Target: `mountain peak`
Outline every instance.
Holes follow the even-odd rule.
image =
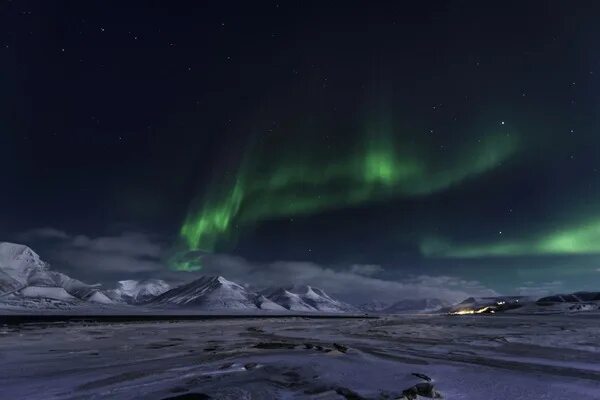
[[[173,305],[198,306],[208,309],[248,309],[257,308],[254,302],[255,294],[249,292],[242,286],[236,283],[229,281],[222,276],[208,275],[199,278],[191,282],[174,288],[158,296],[150,302],[154,304]]]
[[[4,242],[0,242],[0,292],[26,297],[49,297],[62,300],[77,300],[110,303],[110,300],[96,289],[94,285],[88,285],[59,272],[51,271],[48,264],[41,259],[39,255],[26,245]]]
[[[35,257],[39,258],[39,256],[29,247],[25,245],[9,242],[0,242],[0,255],[11,254],[19,254],[26,253]]]
[[[25,245],[6,242],[0,243],[0,269],[7,275],[22,285],[26,284],[31,276],[37,273],[43,272],[48,270],[48,264],[41,260],[40,256],[27,246]]]
[[[140,281],[134,280],[122,280],[117,283],[117,288],[107,291],[108,295],[115,301],[133,304],[140,304],[145,303],[162,294],[170,289],[170,285],[163,280],[157,279],[148,279]]]

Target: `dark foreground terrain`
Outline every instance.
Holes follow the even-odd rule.
[[[575,315],[414,316],[373,319],[319,319],[297,318],[219,319],[195,321],[91,322],[81,321],[3,325],[0,330],[0,399],[342,399],[382,399],[442,397],[446,399],[499,400],[522,399],[600,399],[600,314],[590,313]]]

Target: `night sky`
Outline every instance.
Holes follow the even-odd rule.
[[[0,6],[0,169],[2,176],[0,203],[0,234],[4,240],[20,241],[45,250],[54,263],[66,263],[65,250],[87,246],[97,253],[109,247],[121,249],[141,242],[149,251],[132,251],[147,263],[150,257],[167,271],[201,271],[214,255],[235,256],[257,265],[279,261],[308,262],[338,272],[357,265],[376,266],[378,279],[401,280],[416,276],[448,276],[476,281],[496,291],[598,289],[600,268],[600,2],[533,1],[493,2],[442,1],[414,2],[185,2],[3,1]],[[101,262],[87,268],[71,259],[70,271],[102,277],[103,267],[120,278],[128,271],[144,274],[123,262],[118,274]]]

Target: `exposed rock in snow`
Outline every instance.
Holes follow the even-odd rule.
[[[328,312],[348,312],[357,311],[356,308],[348,304],[342,302],[331,297],[321,289],[312,287],[307,285],[298,289],[298,293],[304,302],[319,311]]]
[[[18,289],[23,287],[23,284],[16,280],[6,273],[0,269],[0,296],[14,291]]]
[[[64,274],[57,272],[50,272],[49,274],[51,275],[55,284],[59,286],[64,288],[67,292],[76,297],[82,300],[86,300],[94,295],[99,292],[98,287],[100,285],[90,285],[80,281],[76,279],[71,278]]]
[[[284,311],[285,309],[283,306],[276,303],[269,299],[263,295],[258,295],[255,299],[255,303],[260,310],[279,311]]]
[[[297,294],[283,288],[279,288],[275,289],[269,289],[262,292],[264,296],[288,310],[294,311],[311,312],[317,311],[317,309],[310,305],[305,302],[300,295]]]
[[[86,300],[90,302],[104,304],[113,304],[114,302],[108,297],[103,293],[99,291],[95,291],[92,295],[87,298]]]
[[[321,289],[305,285],[293,288],[273,288],[262,291],[261,293],[272,301],[291,311],[314,312],[326,312],[333,313],[354,312],[358,310],[354,307],[335,299],[330,296]]]

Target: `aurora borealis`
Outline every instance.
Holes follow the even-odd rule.
[[[464,245],[454,245],[440,241],[425,241],[421,249],[424,255],[436,257],[470,258],[491,257],[503,257],[537,255],[575,255],[579,254],[588,255],[600,254],[600,220],[591,220],[580,226],[562,228],[552,233],[545,233],[538,237],[513,240],[500,238],[491,243]]]
[[[510,292],[525,280],[532,286],[560,282],[562,290],[591,288],[598,281],[600,249],[600,32],[600,4],[579,6],[565,2],[481,2],[347,3],[270,3],[234,2],[228,5],[157,1],[155,6],[119,3],[119,12],[92,1],[54,7],[51,2],[34,1],[0,6],[6,17],[0,27],[0,168],[5,172],[0,200],[0,234],[19,243],[22,231],[53,232],[41,246],[51,248],[66,235],[117,239],[148,238],[150,259],[168,274],[203,273],[210,257],[239,257],[251,263],[307,262],[338,273],[356,265],[374,265],[380,279],[395,280],[425,275],[472,279],[498,291]],[[145,270],[132,268],[121,256],[130,250],[137,256],[138,239],[131,245],[117,247],[114,260],[98,261],[96,271],[134,270],[144,279]]]
[[[327,210],[404,197],[428,195],[496,167],[516,150],[514,136],[497,134],[488,136],[473,145],[458,149],[457,153],[435,165],[427,160],[427,154],[421,149],[400,150],[403,146],[392,141],[393,131],[382,134],[371,134],[368,142],[361,154],[342,154],[332,159],[300,162],[296,164],[280,160],[265,166],[253,160],[248,161],[238,173],[230,187],[226,187],[222,196],[205,200],[198,209],[190,213],[181,228],[181,234],[190,250],[212,251],[220,239],[230,237],[233,227],[256,224],[268,219],[287,218],[297,215],[322,213]],[[259,154],[256,158],[263,159]]]

